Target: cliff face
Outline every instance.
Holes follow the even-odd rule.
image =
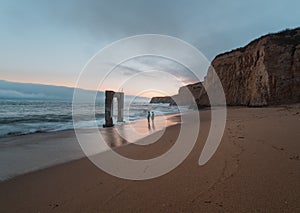
[[[197,82],[199,83],[190,84],[186,86],[180,87],[180,88],[177,95],[172,96],[172,98],[174,101],[174,103],[170,103],[172,106],[172,104],[175,105],[175,103],[179,105],[189,105],[193,104],[193,100],[194,98],[194,103],[198,105],[198,107],[200,107],[199,103],[201,103],[201,106],[209,106],[209,102],[207,96],[205,95],[206,93],[205,89],[202,83],[201,82]]]
[[[300,28],[292,30],[287,30],[279,33],[267,35],[253,41],[246,46],[217,56],[212,62],[212,66],[217,74],[222,84],[228,105],[263,106],[269,105],[286,104],[300,102]],[[204,85],[208,88],[213,88],[215,81],[212,70],[210,67],[204,81],[194,84],[188,85],[179,89],[179,93],[172,98],[179,104],[186,105],[192,101],[187,99],[185,94],[187,90],[191,91],[197,103],[198,107],[210,105]]]
[[[300,28],[286,31],[280,33],[264,36],[252,42],[245,47],[218,56],[213,60],[212,65],[220,79],[224,89],[227,105],[238,105],[259,106],[281,104],[300,102]],[[205,81],[208,85],[213,83],[211,76],[211,70],[209,70]]]

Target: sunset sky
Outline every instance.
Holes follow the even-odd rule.
[[[39,83],[53,85],[74,86],[80,72],[90,58],[99,50],[112,42],[122,38],[139,34],[162,34],[177,37],[197,47],[210,61],[218,54],[245,45],[252,40],[264,34],[275,32],[288,28],[300,27],[300,2],[296,0],[269,0],[263,1],[257,0],[247,1],[227,0],[195,1],[131,0],[127,1],[75,0],[56,0],[50,1],[36,0],[18,1],[14,0],[4,1],[0,0],[0,25],[1,29],[0,38],[0,79],[9,81]],[[192,82],[185,69],[179,69],[178,73],[179,79],[170,81],[165,88],[165,93],[176,93],[178,86]],[[131,67],[121,66],[119,72],[124,75],[132,68],[137,69],[141,66],[149,66],[149,70],[153,69],[152,64],[141,60],[131,61]],[[169,65],[175,69],[171,62],[167,67],[163,62],[162,70],[167,69]],[[165,78],[156,79],[167,82],[168,78],[166,74]],[[133,94],[138,92],[138,85],[137,90],[128,92]],[[162,83],[159,88],[164,90]],[[138,80],[143,85],[143,79]],[[87,84],[86,89],[92,89]],[[113,84],[110,89],[115,89]],[[152,91],[151,95],[156,93]]]

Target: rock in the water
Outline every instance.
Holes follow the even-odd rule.
[[[168,96],[163,96],[165,97],[152,97],[150,101],[150,103],[168,103],[173,105],[174,103],[174,99],[173,101],[172,97]]]

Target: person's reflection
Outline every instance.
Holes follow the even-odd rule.
[[[152,129],[155,130],[155,126],[153,121],[152,124]]]
[[[155,129],[155,125],[153,121],[151,126],[150,122],[149,121],[148,126],[148,128],[149,132],[152,131],[156,130]]]

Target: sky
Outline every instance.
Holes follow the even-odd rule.
[[[142,34],[160,34],[172,36],[183,40],[194,46],[205,55],[210,62],[216,55],[245,45],[254,39],[268,33],[280,31],[287,28],[300,27],[300,0],[253,0],[249,1],[237,0],[212,0],[208,1],[196,0],[109,0],[105,1],[101,0],[10,0],[4,1],[0,0],[0,48],[0,79],[11,81],[36,83],[74,87],[81,71],[88,61],[102,48],[122,38]],[[120,78],[131,76],[127,73],[143,67],[153,71],[150,77],[149,72],[137,81],[141,84],[133,87],[135,83],[131,82],[127,93],[134,94],[140,93],[139,88],[144,83],[157,82],[158,88],[150,88],[146,96],[157,94],[175,94],[179,86],[193,82],[186,69],[176,65],[172,62],[164,63],[167,59],[158,59],[152,60],[145,59],[135,59],[128,63],[120,65],[117,72]],[[107,89],[121,89],[115,81],[107,81]],[[177,72],[174,79],[169,77],[175,72],[159,75],[159,72],[171,68]],[[93,89],[86,84],[85,89]]]

